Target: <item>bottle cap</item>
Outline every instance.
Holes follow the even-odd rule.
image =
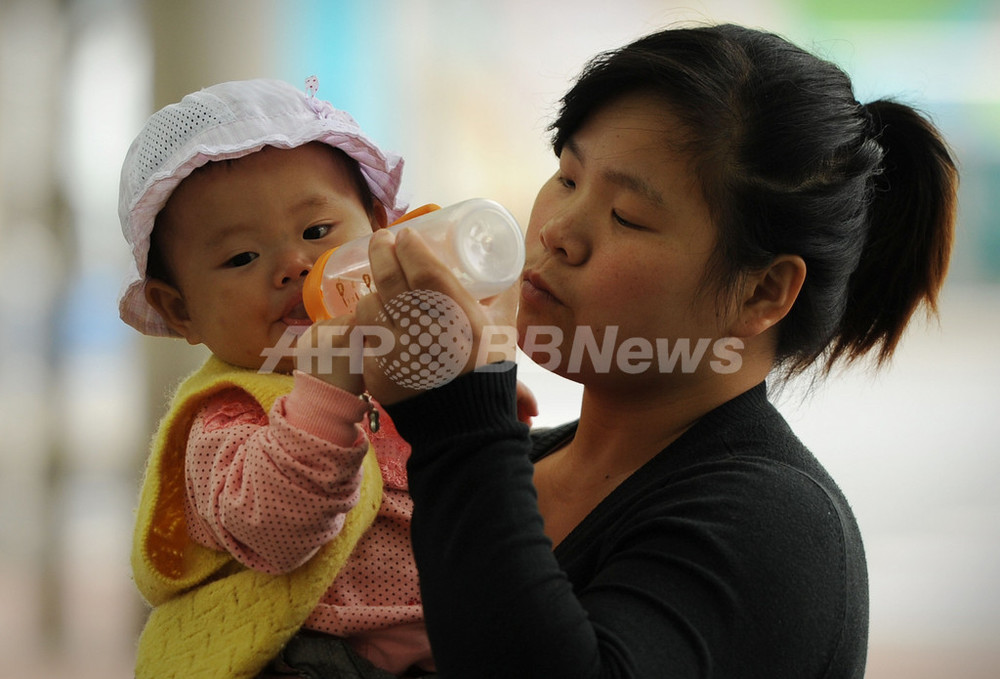
[[[327,261],[336,248],[333,248],[325,252],[317,259],[305,280],[303,288],[303,304],[308,315],[313,322],[331,319],[331,317],[327,310],[324,300],[322,285],[323,274]]]

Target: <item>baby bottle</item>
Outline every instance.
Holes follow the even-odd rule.
[[[504,207],[494,201],[480,198],[468,200],[443,208],[432,205],[425,206],[405,215],[388,228],[395,233],[405,227],[418,231],[438,257],[476,299],[485,299],[510,287],[520,277],[525,257],[524,237],[516,220]],[[304,285],[303,300],[307,312],[313,321],[325,320],[352,311],[360,297],[374,291],[368,255],[369,236],[350,241],[321,255],[308,275]]]

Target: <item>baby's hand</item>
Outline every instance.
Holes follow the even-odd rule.
[[[361,394],[364,390],[364,381],[361,366],[360,356],[362,349],[360,339],[356,342],[358,346],[352,348],[351,333],[354,322],[353,314],[314,323],[298,338],[295,348],[296,369],[309,374],[334,386],[354,394]],[[351,351],[356,351],[358,355],[355,360],[351,360]]]
[[[529,388],[520,381],[518,381],[516,387],[516,394],[517,412],[518,420],[526,424],[530,427],[532,424],[532,418],[538,415],[538,406],[537,401]]]

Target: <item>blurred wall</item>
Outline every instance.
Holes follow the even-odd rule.
[[[143,609],[128,579],[131,516],[149,434],[163,410],[169,387],[204,356],[204,351],[173,340],[141,338],[117,320],[116,297],[129,260],[116,215],[118,171],[126,149],[149,113],[195,89],[228,79],[275,76],[300,86],[310,74],[320,77],[320,96],[351,112],[377,141],[407,158],[403,192],[415,203],[448,203],[481,194],[502,201],[525,224],[536,189],[555,167],[545,131],[561,95],[587,58],[656,28],[680,21],[732,21],[772,29],[838,62],[853,74],[861,100],[890,95],[917,104],[941,125],[960,159],[962,175],[960,234],[939,324],[917,324],[892,369],[879,377],[850,372],[811,392],[794,385],[781,395],[781,409],[845,488],[866,534],[872,581],[872,651],[868,677],[1000,677],[996,572],[1000,564],[996,392],[1000,366],[994,354],[1000,315],[1000,82],[993,66],[1000,61],[1000,8],[988,1],[761,0],[574,2],[424,0],[351,2],[319,0],[0,0],[0,646],[8,660],[0,676],[128,676]],[[541,400],[543,425],[574,417],[579,390],[524,362],[521,373]]]

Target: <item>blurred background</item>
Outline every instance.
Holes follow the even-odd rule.
[[[771,29],[837,62],[854,76],[860,100],[894,95],[928,112],[944,131],[962,164],[961,210],[957,246],[938,321],[916,324],[888,372],[849,371],[821,385],[791,384],[780,392],[778,405],[838,480],[855,507],[868,549],[871,584],[871,644],[868,677],[975,679],[1000,676],[1000,491],[1000,411],[998,407],[1000,302],[1000,5],[993,0],[585,0],[561,1],[368,0],[361,2],[307,0],[0,0],[0,658],[0,677],[130,677],[134,643],[145,612],[128,576],[131,518],[150,432],[161,413],[170,385],[204,357],[179,341],[144,339],[117,320],[116,300],[129,259],[117,218],[118,174],[126,149],[148,114],[196,89],[231,78],[276,77],[298,85],[317,74],[320,96],[351,112],[377,141],[407,158],[404,191],[414,205],[485,196],[504,202],[525,225],[536,189],[555,167],[545,132],[559,98],[588,57],[663,26],[684,21],[730,21]],[[580,391],[525,362],[522,375],[542,403],[541,425],[573,418]]]

